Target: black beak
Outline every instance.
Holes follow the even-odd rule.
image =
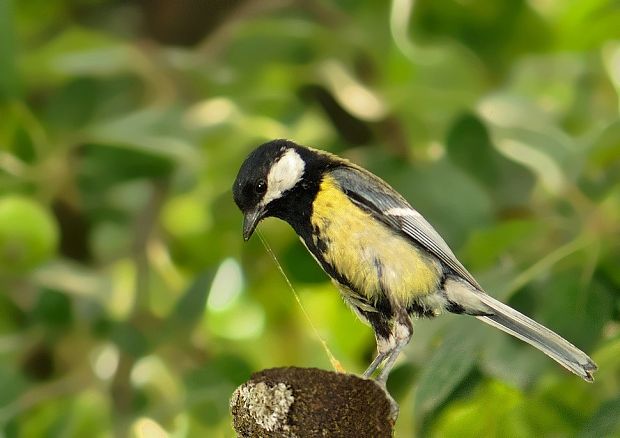
[[[264,216],[264,210],[262,207],[258,207],[245,213],[244,217],[243,226],[243,237],[245,241],[249,240],[253,233],[256,227],[260,221]]]

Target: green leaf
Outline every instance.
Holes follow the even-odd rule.
[[[523,342],[505,333],[488,326],[484,330],[488,332],[480,363],[480,368],[488,376],[519,388],[526,388],[542,376],[545,370],[553,369],[562,374],[561,367],[553,368],[555,363],[539,351]]]
[[[66,406],[65,401],[61,399],[57,399],[51,401],[36,409],[31,410],[25,413],[24,418],[21,419],[21,424],[20,431],[23,436],[45,436],[56,437],[61,436],[62,431],[66,430],[69,420],[71,412]]]
[[[17,68],[16,57],[16,38],[14,24],[13,0],[0,0],[0,101],[19,96],[21,89]]]
[[[168,176],[174,168],[174,163],[164,156],[150,153],[146,150],[137,150],[121,146],[106,144],[89,144],[84,147],[82,162],[80,168],[80,183],[85,190],[98,192],[94,196],[100,197],[102,192],[116,184],[137,179],[150,178],[162,178]]]
[[[73,317],[71,305],[71,301],[67,295],[59,291],[48,289],[44,289],[40,294],[32,314],[35,319],[44,324],[50,328],[59,329],[66,328],[71,325]]]
[[[76,78],[65,84],[52,95],[47,104],[45,122],[48,127],[55,129],[61,132],[79,129],[88,123],[93,117],[96,107],[100,100],[99,92],[100,88],[98,82],[91,78]]]
[[[200,368],[198,368],[186,376],[185,381],[189,388],[193,388],[198,390],[221,382],[228,382],[236,386],[241,384],[250,378],[252,369],[246,359],[241,356],[231,353],[228,353],[219,355],[208,361]]]
[[[199,274],[190,286],[177,302],[169,317],[168,323],[173,330],[175,328],[180,329],[189,330],[200,320],[204,313],[208,296],[214,275],[213,271],[209,271]]]
[[[0,387],[3,389],[0,392],[0,408],[4,408],[9,405],[15,402],[28,386],[23,377],[14,369],[7,364],[0,363]],[[0,418],[0,423],[8,419],[3,414]]]
[[[453,329],[430,359],[425,365],[418,382],[415,397],[415,414],[419,418],[429,415],[442,404],[473,369],[477,360],[480,338],[475,334],[476,330],[471,330],[471,321],[462,320],[455,324]]]
[[[594,415],[586,424],[578,436],[580,438],[592,438],[605,437],[620,436],[620,396],[604,403]]]
[[[469,174],[478,180],[487,187],[493,187],[499,182],[499,175],[496,163],[497,159],[497,154],[493,147],[488,133],[485,127],[479,119],[471,114],[464,114],[458,118],[448,133],[446,144],[447,151],[451,160]]]
[[[540,224],[534,220],[509,220],[484,229],[474,230],[471,234],[467,243],[464,248],[460,253],[463,261],[472,272],[489,266],[493,266],[501,255],[508,253],[511,248],[522,244],[529,239],[534,239],[539,234]]]
[[[574,0],[569,2],[561,3],[562,7],[555,14],[555,24],[557,31],[557,45],[559,50],[580,51],[592,50],[617,37],[620,18],[620,12],[616,0]]]
[[[195,165],[197,158],[197,154],[195,150],[183,136],[178,132],[181,128],[177,125],[178,121],[178,114],[176,110],[151,108],[141,110],[112,119],[92,124],[84,134],[92,143],[104,145],[120,145],[125,149],[158,157],[162,159],[179,162],[189,166]]]
[[[115,342],[121,350],[136,358],[143,356],[151,349],[149,340],[145,333],[138,328],[133,324],[129,322],[120,322],[113,327],[110,336],[111,340]]]
[[[456,401],[442,413],[432,428],[431,437],[452,438],[464,438],[469,437],[473,438],[482,436],[495,437],[503,436],[512,437],[526,437],[535,435],[530,428],[522,411],[523,397],[519,392],[512,388],[499,382],[489,382],[476,390],[474,395],[464,400]]]
[[[579,180],[579,185],[585,190],[588,195],[599,199],[606,195],[613,188],[617,185],[617,176],[620,171],[620,121],[616,120],[603,128],[588,145],[587,158]]]
[[[228,415],[229,399],[235,388],[250,378],[251,369],[246,360],[239,356],[231,354],[222,354],[205,363],[202,367],[194,370],[184,377],[191,412],[196,419],[207,424],[216,424]]]
[[[93,29],[81,28],[74,25],[69,25],[64,27],[62,32],[54,34],[52,38],[46,39],[44,44],[36,46],[35,50],[28,51],[23,58],[21,64],[25,79],[29,85],[53,84],[64,78],[84,75],[103,76],[115,73],[130,71],[132,62],[136,59],[127,46],[122,44],[119,39]]]
[[[414,384],[417,375],[416,368],[412,363],[405,363],[397,367],[396,367],[390,372],[389,379],[387,383],[387,389],[390,394],[397,402],[401,400],[409,393],[411,388]]]
[[[586,284],[582,283],[577,272],[562,272],[549,281],[544,288],[544,293],[539,294],[540,300],[541,320],[575,344],[586,350],[594,346],[604,326],[613,316],[613,289],[609,290],[605,285],[596,281]]]

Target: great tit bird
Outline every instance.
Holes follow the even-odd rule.
[[[592,373],[598,368],[590,357],[554,332],[486,294],[481,286],[459,261],[437,231],[398,193],[383,180],[364,169],[338,156],[280,139],[263,144],[250,153],[242,165],[233,186],[234,201],[243,213],[243,237],[247,242],[262,218],[277,217],[290,224],[311,254],[339,288],[345,301],[362,320],[367,322],[374,329],[378,353],[363,375],[369,378],[381,366],[377,380],[384,383],[400,352],[409,341],[413,332],[411,317],[434,317],[445,311],[473,316],[534,346],[586,381],[593,381]]]

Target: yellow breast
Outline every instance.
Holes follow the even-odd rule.
[[[372,303],[383,291],[390,297],[390,301],[406,306],[423,296],[437,291],[441,275],[440,263],[421,249],[395,233],[382,223],[375,220],[371,215],[356,207],[338,187],[333,178],[326,176],[321,184],[321,188],[313,204],[312,224],[319,233],[314,242],[316,246],[320,237],[326,244],[323,258],[350,282],[355,291],[369,299]]]

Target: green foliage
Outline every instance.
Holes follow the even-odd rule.
[[[415,401],[415,410],[418,418],[422,419],[440,406],[472,370],[475,364],[477,353],[480,349],[481,338],[474,336],[477,330],[471,330],[470,320],[454,325],[451,332],[447,334],[442,344],[434,353],[418,380]],[[463,333],[469,333],[464,338]],[[453,359],[458,356],[458,360]]]
[[[531,348],[470,318],[453,316],[417,321],[413,340],[390,379],[389,388],[402,405],[396,436],[618,436],[620,432],[620,227],[619,10],[614,0],[438,2],[434,0],[274,2],[56,0],[0,1],[0,436],[149,436],[161,432],[176,436],[231,436],[227,397],[254,371],[277,365],[331,367],[312,324],[348,372],[362,372],[375,353],[372,332],[355,318],[289,228],[275,220],[265,221],[259,228],[286,270],[313,324],[308,323],[289,288],[258,239],[242,242],[240,217],[229,190],[242,159],[258,143],[281,136],[341,154],[381,175],[412,202],[436,227],[489,292],[548,325],[591,354],[600,367],[593,385],[586,384]]]
[[[6,273],[27,271],[48,260],[55,253],[58,239],[58,233],[54,220],[46,210],[31,200],[24,197],[8,195],[0,198],[0,272]]]

